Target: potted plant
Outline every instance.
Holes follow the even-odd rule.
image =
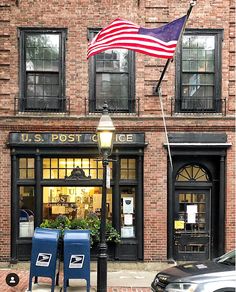
[[[60,229],[62,237],[59,244],[61,249],[61,254],[63,254],[63,234],[65,229],[72,229],[74,230],[79,229],[86,230],[90,230],[90,242],[92,250],[92,255],[96,253],[97,246],[99,242],[100,234],[100,220],[95,213],[90,213],[83,219],[74,219],[70,220],[67,216],[63,215],[59,215],[56,219],[46,219],[41,223],[40,227],[45,228]],[[116,229],[112,226],[111,222],[107,221],[106,224],[106,241],[108,245],[120,242],[120,235]]]

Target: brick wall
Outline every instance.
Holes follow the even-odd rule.
[[[161,0],[122,0],[73,0],[69,1],[45,0],[0,0],[0,152],[1,156],[0,163],[1,176],[0,185],[0,198],[2,202],[0,216],[0,258],[7,258],[10,253],[10,196],[11,192],[10,153],[6,145],[8,133],[12,131],[73,131],[88,132],[95,131],[98,120],[98,115],[85,116],[85,110],[88,106],[88,63],[86,59],[87,41],[87,28],[104,27],[117,17],[124,18],[146,27],[157,27],[185,14],[188,8],[189,1],[185,0],[175,1]],[[136,54],[136,96],[139,100],[140,116],[119,115],[113,117],[117,132],[144,132],[149,145],[145,150],[144,165],[144,233],[145,237],[144,246],[146,260],[166,260],[166,248],[167,192],[166,153],[162,145],[165,140],[159,100],[157,96],[153,95],[153,89],[159,78],[164,65],[165,61],[140,54]],[[233,0],[215,0],[208,1],[198,0],[186,27],[195,28],[224,29],[224,35],[222,55],[222,97],[226,99],[226,115],[194,116],[188,115],[175,117],[171,115],[171,100],[175,93],[175,62],[171,63],[162,84],[163,101],[167,122],[168,131],[227,132],[229,141],[234,145],[228,150],[227,159],[226,237],[226,250],[232,249],[235,245],[235,150],[234,143],[235,139],[234,130],[235,98],[235,4]],[[18,31],[19,27],[68,28],[68,38],[66,44],[66,96],[70,98],[70,115],[60,115],[16,114],[14,110],[14,99],[19,96],[19,54]],[[152,230],[161,231],[162,237]]]

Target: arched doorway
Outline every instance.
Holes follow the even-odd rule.
[[[177,171],[175,177],[175,182],[173,214],[173,253],[174,259],[187,261],[190,260],[209,259],[211,254],[210,250],[211,232],[211,189],[212,187],[211,176],[206,168],[196,163],[192,163],[181,166]]]

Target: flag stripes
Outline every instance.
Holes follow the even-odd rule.
[[[101,30],[93,39],[88,48],[88,58],[103,51],[116,48],[127,49],[133,50],[138,52],[156,57],[169,59],[173,58],[177,44],[179,36],[183,26],[186,16],[181,18],[159,28],[151,29],[142,28],[136,25],[131,22],[119,18],[115,20],[109,25]]]

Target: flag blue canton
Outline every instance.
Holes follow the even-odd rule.
[[[140,27],[138,34],[148,35],[156,38],[165,42],[173,41],[174,40],[178,41],[181,31],[186,20],[187,16],[186,15],[182,17],[169,23],[158,28],[146,28]]]

